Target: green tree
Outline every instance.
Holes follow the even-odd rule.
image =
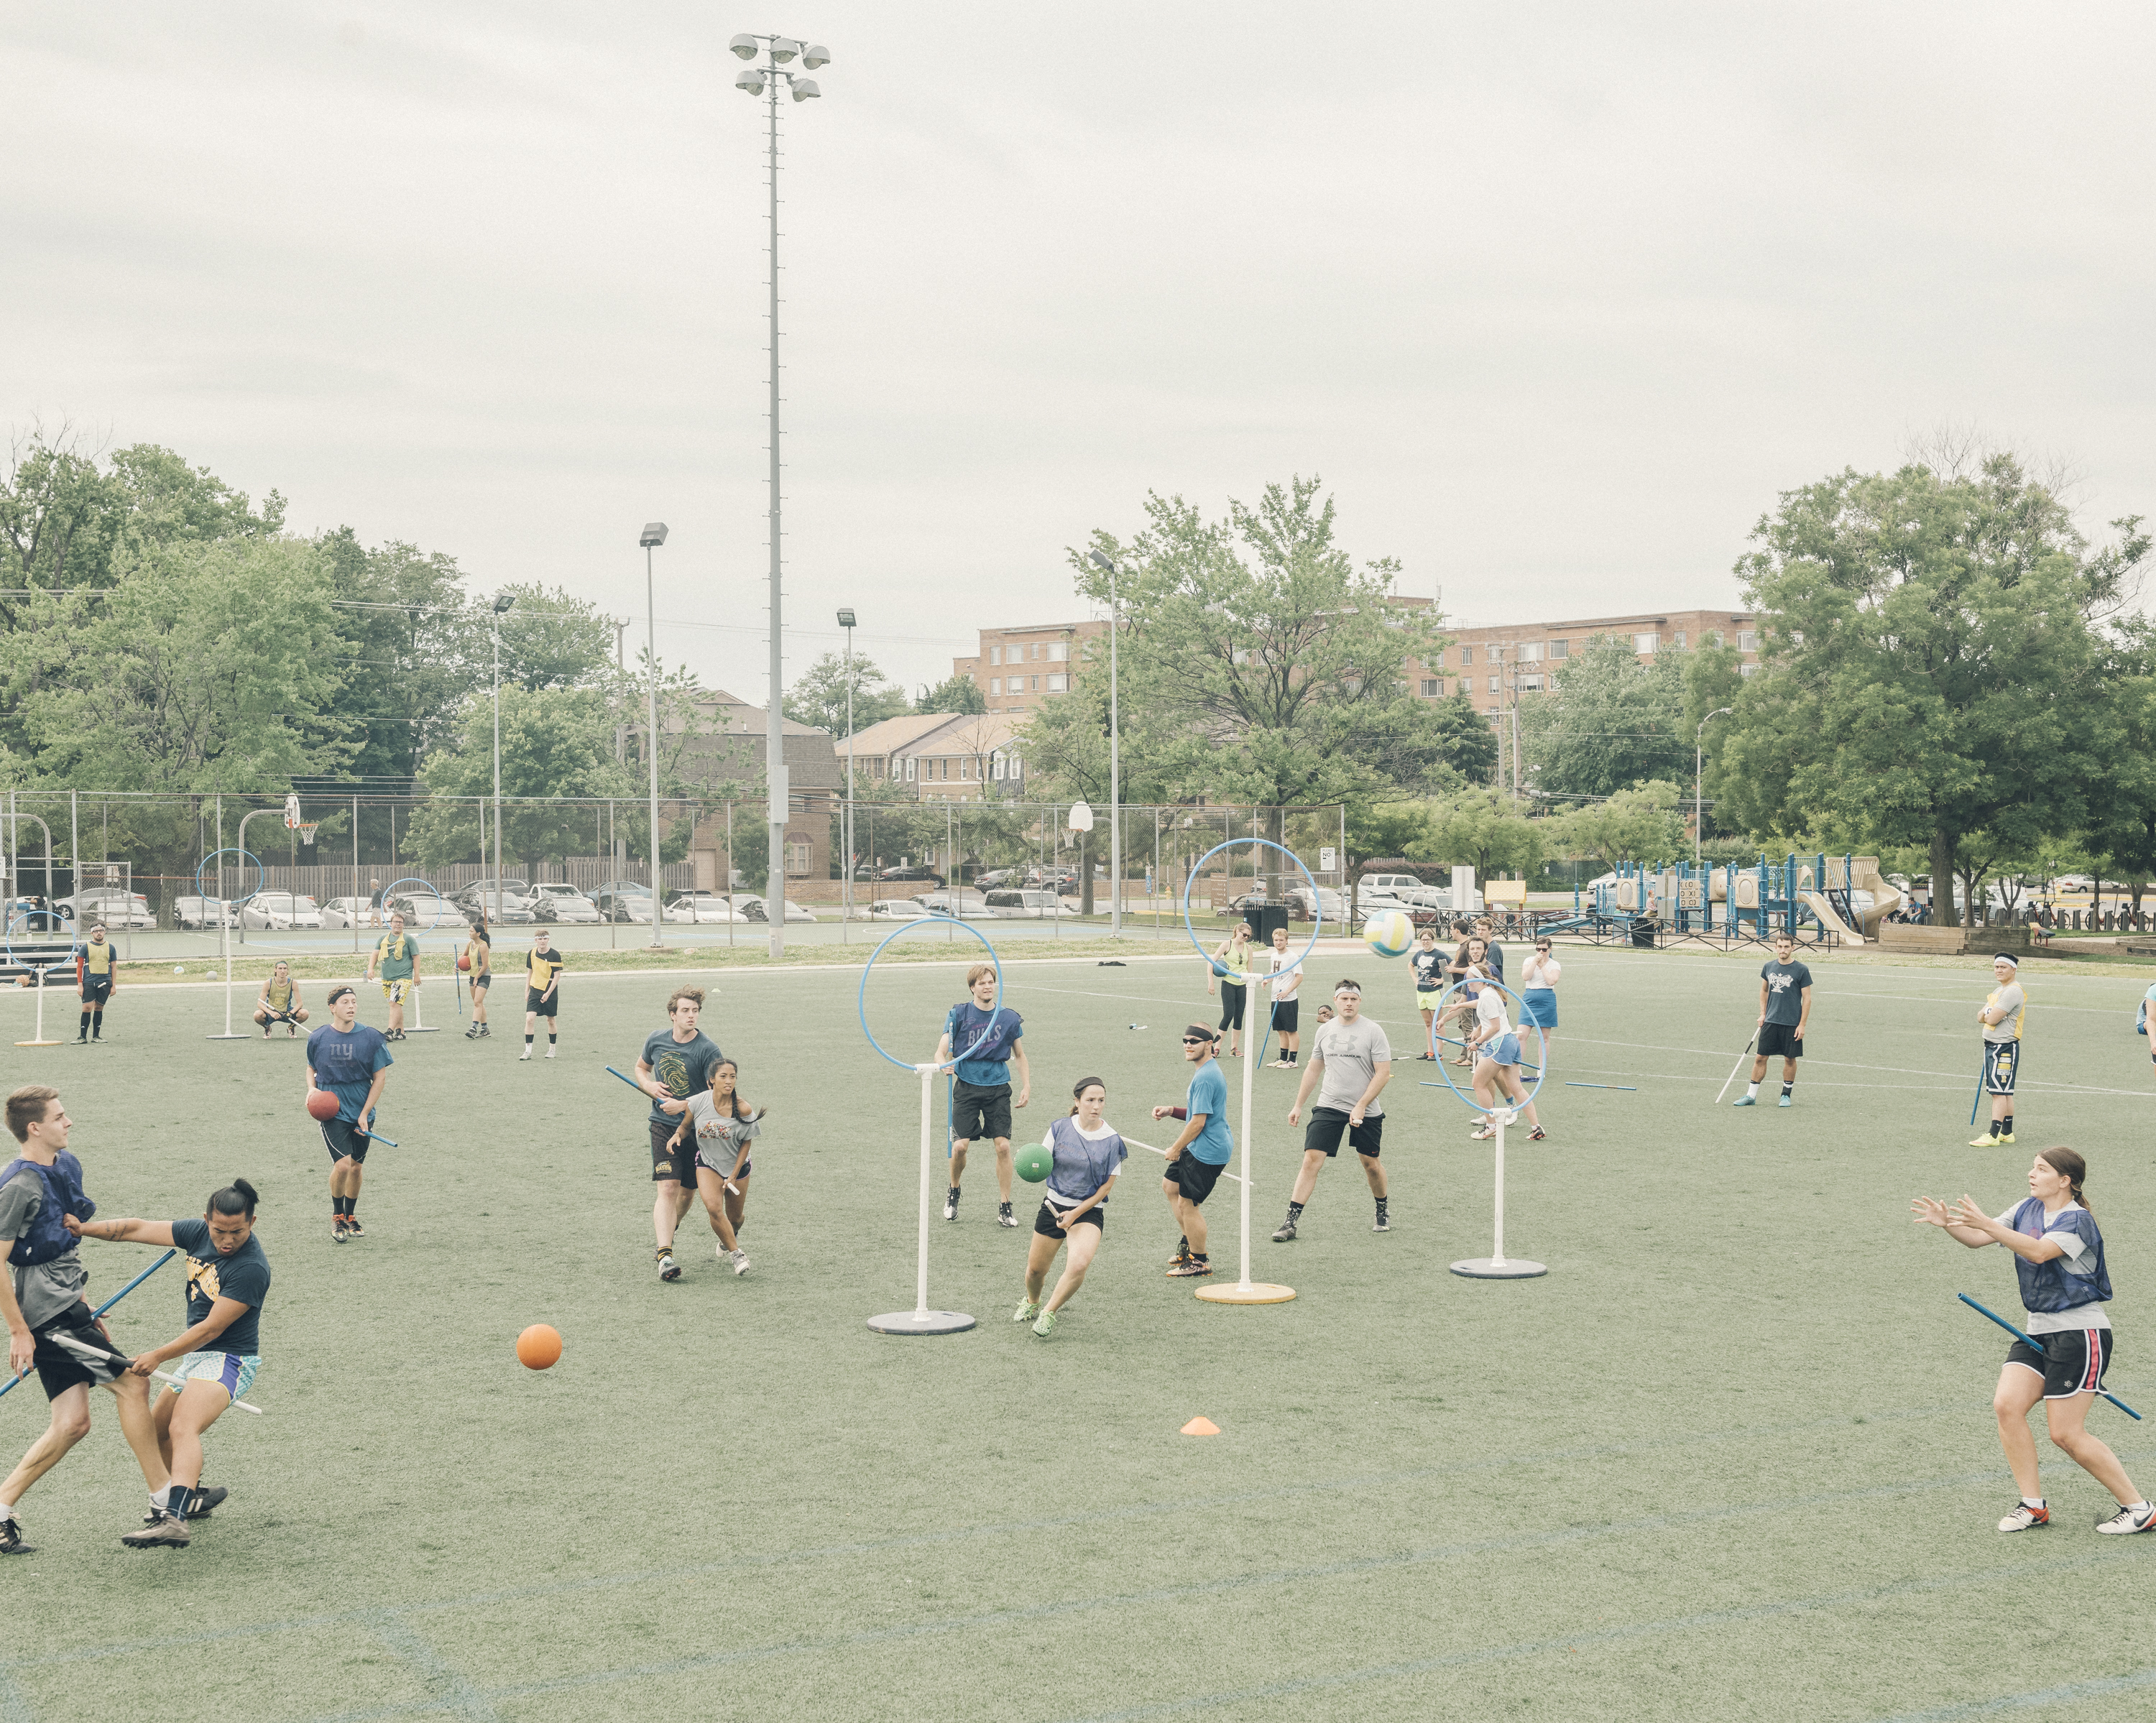
[[[1676,859],[1686,849],[1685,824],[1679,809],[1681,792],[1676,783],[1656,779],[1633,789],[1620,790],[1603,801],[1578,806],[1552,823],[1556,829],[1550,834],[1568,853],[1594,857],[1609,868],[1620,861],[1653,864]]]
[[[343,642],[341,685],[331,706],[353,750],[348,769],[356,777],[380,780],[418,776],[433,751],[454,744],[461,706],[470,693],[486,685],[490,666],[481,613],[466,603],[454,561],[396,541],[368,551],[349,527],[341,527],[316,541],[336,588],[336,623]]]
[[[2096,753],[2104,764],[2103,792],[2092,799],[2089,818],[2081,836],[2096,861],[2098,875],[2115,879],[2129,888],[2133,911],[2138,915],[2148,882],[2156,879],[2156,626],[2137,616],[2119,624],[2103,679],[2105,700]],[[2046,878],[2070,865],[2063,854],[2045,856]]]
[[[1691,763],[1691,729],[1682,726],[1687,653],[1672,649],[1656,653],[1643,664],[1628,637],[1601,633],[1580,643],[1573,656],[1553,669],[1553,685],[1543,695],[1521,700],[1518,712],[1523,773],[1543,791],[1558,795],[1602,797],[1653,777],[1690,777]]]
[[[954,674],[938,685],[923,687],[912,710],[920,714],[978,715],[987,712],[984,697],[976,682],[969,677]]]
[[[2009,454],[1994,454],[1973,470],[1947,476],[1916,464],[1889,474],[1841,474],[1787,494],[1753,535],[1759,546],[1738,565],[1762,624],[1763,669],[1743,685],[1717,769],[1717,796],[1753,832],[1841,821],[1878,845],[1925,843],[1935,882],[1954,874],[1969,838],[2025,854],[2046,834],[2083,823],[2094,772],[2102,654],[2094,623],[2123,602],[2151,545],[2137,517],[2114,521],[2115,541],[2092,549],[2063,504]]]
[[[848,736],[848,664],[844,654],[827,652],[817,659],[785,695],[783,704],[783,715],[794,721],[823,729],[841,741]],[[872,660],[856,654],[851,661],[853,733],[911,710],[903,690],[888,680]]]
[[[1424,832],[1418,843],[1406,852],[1410,859],[1446,865],[1471,865],[1480,882],[1502,873],[1530,877],[1538,869],[1543,857],[1548,822],[1529,818],[1520,806],[1498,790],[1472,787],[1424,805]]]

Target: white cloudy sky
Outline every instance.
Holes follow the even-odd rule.
[[[732,89],[731,32],[779,28],[829,44],[821,102],[784,109],[789,677],[835,639],[834,606],[860,609],[861,647],[911,685],[944,674],[979,625],[1057,619],[1075,610],[1061,552],[1096,526],[1127,531],[1149,487],[1220,506],[1297,471],[1323,475],[1358,556],[1390,555],[1466,623],[1732,601],[1730,565],[1776,492],[1843,466],[1890,464],[1913,433],[1952,422],[2075,464],[2089,520],[2156,508],[2156,394],[2149,331],[2156,228],[2146,85],[2156,33],[2147,5],[992,5],[796,0],[769,16],[702,5],[149,3],[19,0],[0,14],[0,416],[171,445],[249,491],[282,490],[300,530],[340,526],[454,554],[476,587],[535,577],[640,614],[639,525],[666,519],[658,611],[677,622],[662,649],[746,695],[764,676],[762,109]]]

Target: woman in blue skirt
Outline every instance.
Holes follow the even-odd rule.
[[[1532,953],[1522,967],[1521,1033],[1538,1028],[1542,1031],[1544,1060],[1547,1064],[1558,1019],[1555,990],[1561,975],[1561,966],[1553,956],[1550,939],[1545,936],[1536,939]]]

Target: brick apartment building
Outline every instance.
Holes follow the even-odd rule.
[[[980,630],[978,651],[972,656],[953,658],[954,674],[972,679],[982,692],[990,714],[1027,714],[1045,700],[1068,690],[1072,661],[1079,656],[1081,642],[1106,634],[1106,620],[1091,620]]]

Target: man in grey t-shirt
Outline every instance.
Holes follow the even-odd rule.
[[[1291,1242],[1321,1167],[1336,1156],[1343,1132],[1357,1152],[1375,1202],[1374,1232],[1389,1231],[1388,1182],[1379,1159],[1383,1116],[1378,1097],[1390,1079],[1392,1053],[1383,1028],[1360,1015],[1360,984],[1344,979],[1333,989],[1334,1018],[1319,1027],[1313,1038],[1312,1055],[1286,1120],[1296,1126],[1315,1083],[1318,1096],[1306,1131],[1304,1160],[1295,1184],[1286,1219],[1273,1235],[1275,1242]]]

